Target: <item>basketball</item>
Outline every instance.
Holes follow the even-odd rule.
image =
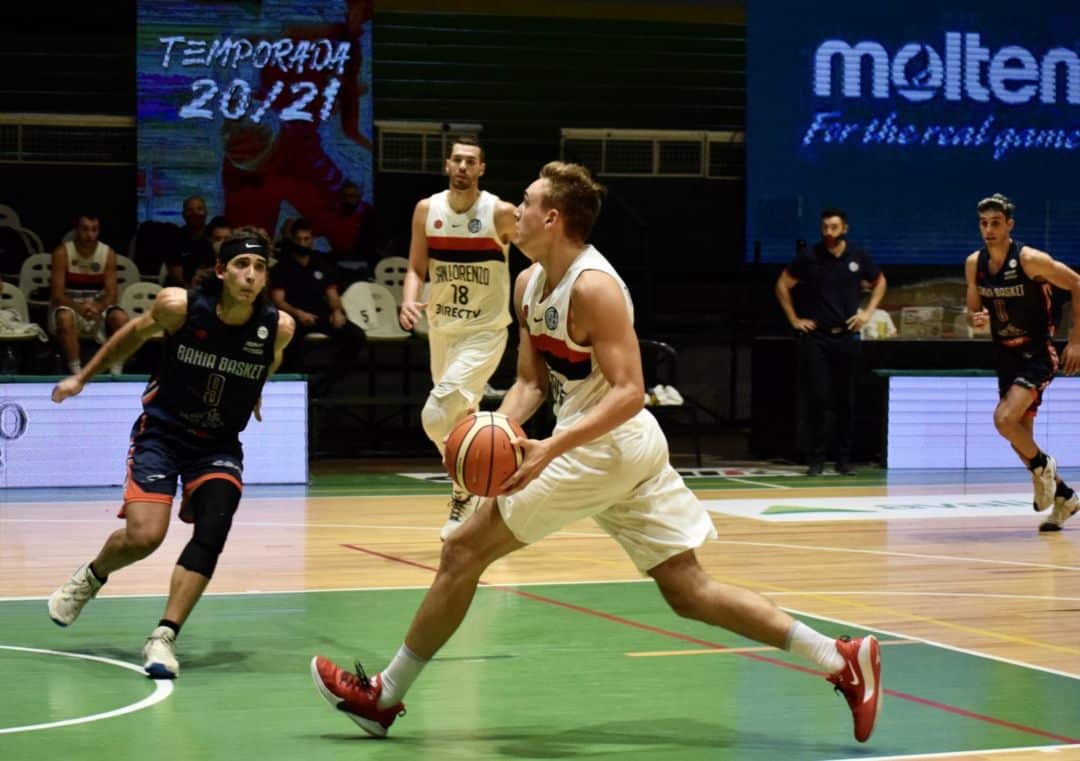
[[[525,433],[519,424],[502,414],[495,412],[478,412],[467,416],[456,425],[447,439],[445,457],[447,472],[457,485],[473,494],[483,496],[497,496],[502,482],[516,471],[523,458],[522,451],[510,443],[515,437],[525,438]]]

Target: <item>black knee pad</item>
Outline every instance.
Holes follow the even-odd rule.
[[[241,495],[240,489],[233,483],[225,479],[213,478],[200,486],[188,497],[190,510],[194,518],[194,528],[193,537],[185,547],[177,562],[180,566],[211,579],[220,554],[224,547]]]

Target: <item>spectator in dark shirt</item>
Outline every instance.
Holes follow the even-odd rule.
[[[868,253],[846,239],[848,228],[846,213],[839,209],[825,209],[821,215],[822,239],[809,250],[801,249],[776,282],[775,294],[798,339],[801,442],[808,466],[808,476],[823,473],[826,450],[826,416],[831,407],[836,419],[834,431],[837,471],[846,475],[854,474],[850,462],[853,436],[855,375],[861,348],[860,332],[886,293],[886,279]],[[872,289],[866,308],[859,308],[862,289]],[[794,302],[791,291],[799,285]]]
[[[205,202],[201,197],[191,196],[184,200],[182,214],[185,224],[181,229],[179,244],[165,261],[167,269],[167,285],[190,288],[195,275],[202,269],[213,268],[216,262],[214,249],[208,237],[209,230],[206,223],[207,211]]]
[[[302,339],[310,333],[321,333],[330,337],[335,343],[334,361],[332,369],[320,390],[325,391],[329,385],[344,375],[364,341],[363,329],[346,319],[337,288],[337,273],[332,261],[312,249],[314,234],[310,223],[304,219],[296,219],[291,226],[291,237],[283,241],[281,258],[272,269],[270,275],[270,291],[273,302],[282,311],[292,316],[296,322],[297,336]],[[284,366],[290,372],[302,372],[302,340],[294,340],[286,354]]]

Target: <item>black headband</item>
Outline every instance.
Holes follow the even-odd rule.
[[[259,237],[252,236],[228,240],[222,243],[218,253],[218,261],[222,264],[226,264],[234,258],[241,255],[257,255],[269,261],[269,249],[265,242]]]

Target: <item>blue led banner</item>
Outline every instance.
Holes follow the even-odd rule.
[[[367,256],[365,226],[372,224],[371,0],[264,0],[255,3],[230,0],[139,0],[137,78],[139,219],[178,222],[184,197],[195,195],[205,198],[211,216],[224,214],[234,225],[254,225],[274,234],[285,217],[305,216],[331,249],[344,255]],[[349,182],[359,187],[359,200],[343,191]]]
[[[788,261],[798,238],[817,239],[818,214],[824,206],[844,207],[851,214],[851,237],[866,245],[880,262],[957,263],[979,245],[974,207],[978,199],[1000,191],[1018,203],[1016,238],[1071,260],[1080,260],[1080,194],[1076,180],[1080,154],[1080,5],[1042,0],[1020,4],[995,0],[949,2],[922,0],[870,9],[864,1],[838,0],[825,9],[793,0],[756,0],[748,5],[748,243],[760,241],[765,261]]]

